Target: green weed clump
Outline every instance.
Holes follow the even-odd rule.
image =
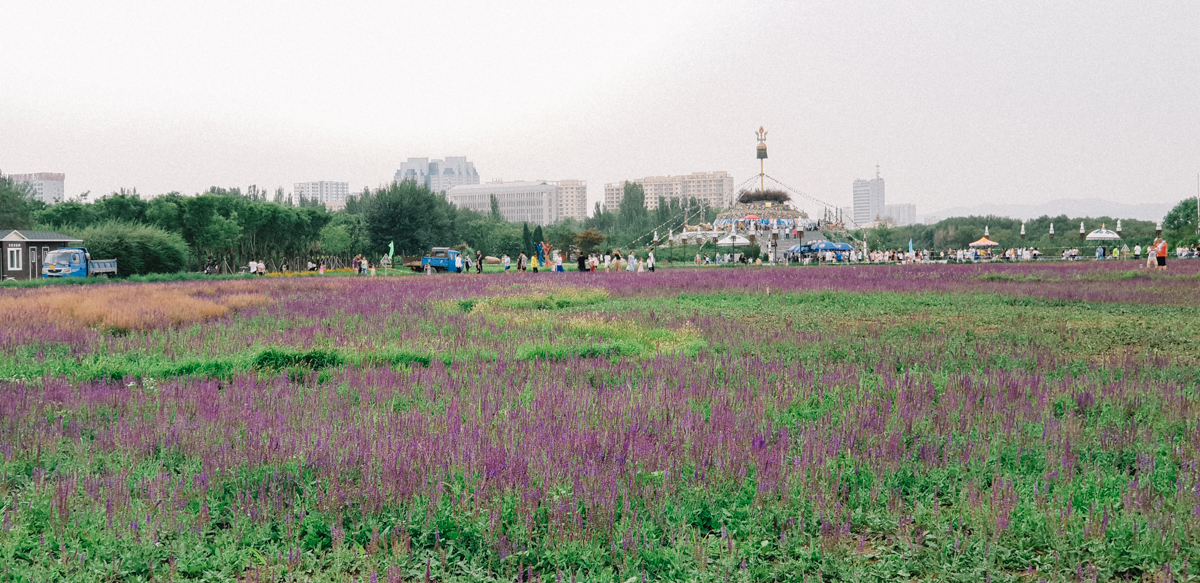
[[[645,354],[648,350],[643,346],[630,340],[611,340],[613,341],[585,344],[557,344],[540,342],[523,344],[516,349],[515,357],[520,360],[545,360],[560,361],[577,358],[608,358],[633,357]]]
[[[345,360],[341,354],[336,351],[321,349],[314,349],[306,351],[298,351],[281,348],[270,348],[260,353],[254,360],[254,368],[268,370],[282,370],[292,367],[301,367],[318,370],[341,365]]]

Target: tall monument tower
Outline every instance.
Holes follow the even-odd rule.
[[[756,136],[759,141],[756,151],[757,153],[757,157],[760,161],[760,192],[765,192],[765,172],[764,161],[767,157],[767,147],[765,143],[767,132],[761,125],[756,135]]]

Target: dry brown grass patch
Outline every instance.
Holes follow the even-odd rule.
[[[218,297],[212,290],[205,290],[210,297],[197,297],[196,290],[177,286],[141,285],[135,287],[122,285],[92,285],[60,289],[40,289],[18,296],[0,297],[0,320],[24,320],[39,318],[67,326],[98,327],[118,331],[141,331],[185,325],[223,316],[232,311],[265,304],[269,301],[265,294],[237,293]]]

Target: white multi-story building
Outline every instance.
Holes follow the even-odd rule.
[[[604,205],[607,210],[617,210],[624,196],[624,188],[627,183],[641,184],[644,190],[646,207],[651,210],[657,209],[660,198],[667,199],[697,199],[706,203],[713,208],[724,208],[732,205],[733,181],[731,175],[724,171],[698,172],[689,175],[669,176],[657,176],[606,184],[605,189]]]
[[[912,225],[917,223],[916,214],[916,208],[915,204],[909,203],[902,203],[904,204],[885,205],[884,210],[884,218],[891,218],[894,226],[905,226]]]
[[[328,210],[340,210],[345,208],[349,191],[347,182],[319,181],[294,183],[293,202],[298,203],[300,199],[315,201],[325,205]]]
[[[446,194],[449,201],[459,207],[486,213],[490,212],[492,195],[496,196],[502,218],[508,221],[518,223],[529,223],[537,225],[549,225],[560,219],[560,188],[554,184],[543,181],[522,181],[518,182],[495,182],[484,184],[454,186]]]
[[[443,160],[424,158],[410,158],[405,162],[401,163],[400,169],[395,173],[394,182],[399,182],[408,180],[427,187],[434,192],[447,192],[454,187],[462,185],[477,185],[481,181],[473,163],[468,161],[466,157],[447,157]]]
[[[583,222],[587,217],[587,185],[586,181],[570,179],[549,182],[558,187],[559,203],[559,218],[573,218]]]
[[[885,214],[885,207],[884,180],[880,177],[878,167],[876,177],[870,180],[858,179],[853,182],[853,221],[861,225],[884,218]]]
[[[28,186],[36,199],[48,204],[55,204],[64,201],[65,183],[65,173],[29,173],[27,174],[15,174],[10,176],[14,183],[24,184]]]

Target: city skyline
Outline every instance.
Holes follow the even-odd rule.
[[[918,10],[906,5],[688,3],[684,4],[582,3],[548,9],[533,3],[406,7],[351,5],[335,12],[302,1],[288,11],[219,1],[185,8],[117,2],[102,6],[48,1],[7,7],[12,21],[55,23],[44,28],[14,27],[0,42],[0,75],[23,82],[0,85],[0,172],[66,172],[68,199],[89,190],[93,197],[133,186],[144,194],[201,192],[210,186],[284,186],[319,176],[349,182],[353,191],[385,184],[405,156],[455,152],[478,163],[485,180],[503,177],[573,176],[588,183],[588,210],[603,198],[603,185],[642,176],[685,174],[699,168],[719,168],[743,179],[757,173],[753,131],[761,125],[770,131],[767,175],[835,206],[851,204],[844,185],[874,163],[888,168],[889,185],[926,213],[1000,198],[1018,204],[1065,198],[1165,204],[1192,195],[1200,159],[1200,114],[1191,104],[1200,89],[1200,51],[1187,26],[1200,18],[1200,4],[1158,1],[1129,7],[1075,2],[975,6],[935,1]],[[432,18],[450,9],[460,13],[449,48],[438,42],[444,32],[418,29],[399,36],[382,23]],[[425,60],[454,73],[418,89],[410,75],[392,75]],[[261,30],[321,31],[310,42],[284,48]],[[236,47],[206,42],[214,34],[240,38]],[[326,80],[296,92],[296,82],[315,76]],[[610,39],[603,43],[576,42],[587,35]]]

